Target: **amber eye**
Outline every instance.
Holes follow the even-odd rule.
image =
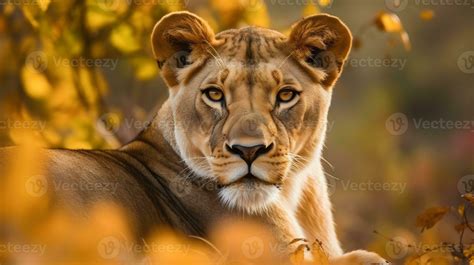
[[[288,88],[284,88],[279,91],[277,97],[277,101],[282,103],[286,103],[292,101],[299,93],[296,91],[292,89]]]
[[[213,101],[214,102],[220,102],[224,100],[224,96],[223,92],[219,89],[215,87],[212,87],[205,89],[203,92],[209,100]]]

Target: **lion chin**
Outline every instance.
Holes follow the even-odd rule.
[[[254,177],[247,177],[247,176],[221,188],[219,192],[219,196],[224,205],[232,209],[237,209],[245,212],[249,214],[256,214],[264,212],[277,200],[280,190],[278,186],[260,180]]]

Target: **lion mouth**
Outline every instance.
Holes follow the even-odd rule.
[[[234,185],[245,185],[251,187],[258,185],[262,185],[275,186],[279,188],[280,185],[278,184],[269,182],[261,179],[257,177],[250,173],[247,173],[247,174],[243,176],[237,180],[224,186],[224,187]]]

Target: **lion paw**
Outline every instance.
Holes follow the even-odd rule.
[[[390,264],[389,262],[375,253],[362,250],[357,250],[345,254],[339,257],[331,259],[330,262],[331,265],[375,265]]]

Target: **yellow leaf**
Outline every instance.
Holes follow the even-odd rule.
[[[378,28],[382,31],[391,33],[396,32],[401,32],[403,29],[402,23],[397,15],[393,13],[384,12],[380,12],[376,17],[375,19],[375,23]]]
[[[433,19],[434,15],[434,11],[430,9],[425,9],[420,12],[420,17],[422,20],[429,21]]]
[[[309,16],[320,13],[320,11],[316,5],[314,5],[310,0],[309,2],[305,7],[303,11],[303,15],[304,17]]]
[[[89,68],[85,68],[83,67],[81,68],[80,68],[78,73],[81,86],[80,88],[84,95],[88,103],[92,105],[95,105],[99,97],[97,89],[93,82],[92,78],[92,74],[93,74]]]
[[[137,64],[135,72],[136,77],[140,80],[149,80],[155,78],[158,74],[158,68],[155,62],[155,61],[147,59],[143,59],[139,61],[141,62]]]
[[[136,37],[133,29],[129,24],[125,24],[125,23],[120,25],[112,31],[110,38],[110,40],[113,46],[119,50],[125,53],[130,53],[139,50],[141,46]]]
[[[405,31],[404,31],[400,33],[401,40],[403,44],[406,51],[410,51],[411,49],[411,43],[408,33]]]
[[[22,8],[23,13],[25,17],[35,29],[39,27],[39,23],[35,17],[37,12],[36,11],[32,5],[23,5]]]
[[[315,263],[315,264],[322,265],[329,265],[329,258],[325,250],[324,250],[321,242],[316,241],[312,246],[312,253]]]
[[[463,198],[467,201],[471,203],[473,206],[474,204],[474,195],[471,193],[466,193],[468,194],[463,194],[462,197]]]
[[[464,215],[465,209],[465,205],[463,204],[461,205],[459,205],[458,210],[459,215],[462,216]]]
[[[47,10],[51,2],[51,0],[38,0],[38,4],[41,10],[44,12]]]
[[[327,7],[327,6],[331,5],[332,1],[333,0],[320,0],[318,1],[319,5],[319,6],[323,7]]]
[[[52,91],[52,87],[48,80],[42,73],[35,71],[31,70],[28,66],[22,68],[21,76],[24,88],[26,94],[32,98],[37,99],[42,99],[48,96]]]
[[[416,226],[420,228],[421,228],[422,232],[426,229],[430,229],[431,228],[438,222],[442,219],[449,210],[449,207],[433,207],[426,210],[420,215],[417,217],[416,222]]]
[[[268,13],[267,8],[263,0],[253,1],[254,0],[250,1],[256,4],[245,9],[246,12],[244,14],[244,20],[247,24],[252,25],[263,27],[269,27],[270,25],[270,19]]]
[[[294,265],[299,265],[303,264],[304,260],[304,253],[306,246],[307,245],[299,245],[294,253],[291,253],[290,258],[291,264]]]

